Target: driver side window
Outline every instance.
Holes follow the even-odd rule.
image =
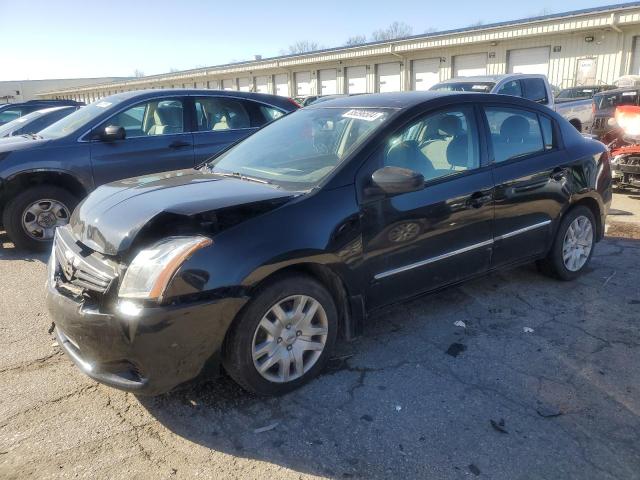
[[[176,134],[184,132],[183,114],[183,106],[182,101],[175,99],[163,99],[150,101],[137,105],[117,114],[106,122],[104,127],[112,125],[124,128],[127,138],[162,135]]]
[[[465,106],[443,110],[428,114],[399,131],[391,138],[386,147],[382,165],[405,168],[422,174],[427,181],[480,167],[480,160],[478,136],[473,108]]]

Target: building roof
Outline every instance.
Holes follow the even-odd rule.
[[[391,52],[401,53],[414,49],[424,49],[453,46],[476,41],[502,41],[513,36],[498,34],[492,35],[490,31],[512,27],[517,30],[516,36],[520,36],[549,33],[557,33],[578,29],[605,27],[604,20],[596,22],[574,21],[581,17],[598,14],[617,13],[621,14],[627,10],[640,8],[640,2],[629,2],[546,15],[440,31],[432,32],[384,41],[368,42],[353,46],[341,46],[300,53],[276,56],[167,73],[147,76],[124,81],[100,85],[88,85],[87,90],[95,90],[101,87],[106,89],[117,85],[130,87],[161,81],[175,81],[176,83],[202,76],[229,74],[263,69],[284,67],[289,68],[312,62],[326,62],[352,58],[356,52],[360,56],[364,55],[387,54]],[[556,28],[547,31],[533,26],[531,33],[521,26],[561,20],[572,22],[572,29]],[[83,89],[81,87],[56,91],[55,93],[75,92]],[[624,19],[629,22],[638,22],[634,15]],[[462,43],[459,39],[459,35],[468,35]]]

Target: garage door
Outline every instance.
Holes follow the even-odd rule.
[[[234,90],[236,89],[235,84],[235,79],[224,79],[222,83],[223,85],[223,90]]]
[[[256,92],[261,93],[269,93],[268,78],[268,76],[259,76],[255,78]]]
[[[366,93],[367,89],[366,74],[366,66],[358,66],[356,67],[347,67],[347,93],[351,94],[358,93]]]
[[[419,91],[426,91],[434,85],[439,82],[440,59],[424,59],[422,60],[414,60],[412,67],[412,89]]]
[[[542,47],[540,48],[514,49],[508,51],[508,73],[539,74],[548,75],[549,67],[550,47]]]
[[[454,77],[460,77],[486,75],[487,71],[487,53],[481,53],[479,54],[460,55],[454,57]]]
[[[277,95],[289,97],[290,96],[288,80],[288,76],[285,72],[285,74],[276,74],[274,80],[276,93]]]
[[[322,95],[328,95],[337,94],[337,73],[335,69],[325,69],[319,71],[320,93]]]
[[[311,77],[310,72],[295,72],[296,95],[310,95],[311,91],[311,81],[310,83]]]
[[[400,62],[395,62],[393,63],[378,64],[376,68],[377,76],[377,91],[382,93],[387,92],[396,92],[401,90],[400,71]]]
[[[240,78],[238,79],[239,89],[241,91],[250,92],[252,87],[251,83],[251,79],[248,77],[243,77],[245,78]]]

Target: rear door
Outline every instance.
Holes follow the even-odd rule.
[[[271,106],[249,100],[227,96],[201,96],[192,98],[195,112],[194,141],[194,152],[196,165],[202,163],[208,158],[224,149],[231,144],[248,136],[267,123],[278,118],[285,113]]]
[[[564,206],[568,203],[571,163],[560,145],[558,128],[553,119],[534,110],[503,105],[485,106],[485,120],[488,128],[490,156],[492,160],[495,185],[495,214],[493,267],[498,267],[537,256],[545,252],[550,245],[553,221],[558,218]]]
[[[114,115],[92,132],[91,149],[91,160],[96,186],[119,179],[160,172],[194,167],[193,137],[188,127],[187,114],[184,97],[165,97],[141,102]],[[102,141],[99,136],[109,124],[125,128],[126,139],[117,141]]]

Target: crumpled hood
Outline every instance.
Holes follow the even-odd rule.
[[[89,195],[75,210],[70,220],[70,225],[75,237],[88,247],[106,255],[115,255],[126,250],[143,227],[161,212],[189,216],[235,206],[277,199],[291,198],[297,193],[279,189],[270,185],[205,173],[199,170],[189,169],[122,180],[101,186]]]

